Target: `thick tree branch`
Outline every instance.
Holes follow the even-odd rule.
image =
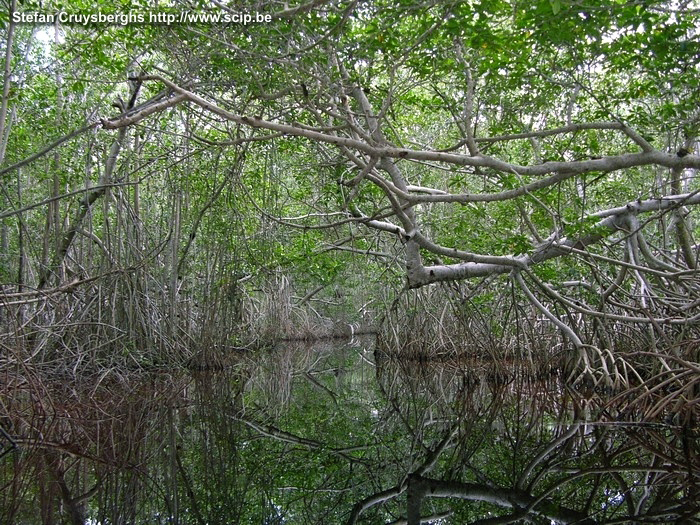
[[[443,162],[447,164],[488,168],[507,173],[517,173],[522,176],[538,176],[554,174],[573,176],[590,172],[607,172],[645,165],[657,165],[669,168],[700,168],[700,156],[690,155],[680,157],[654,150],[638,153],[631,153],[579,161],[546,162],[538,165],[526,166],[505,162],[495,158],[483,155],[472,156],[434,151],[405,149],[387,145],[375,145],[356,139],[314,131],[296,126],[268,121],[256,116],[250,117],[233,113],[158,75],[145,75],[138,78],[144,81],[159,81],[175,92],[183,95],[183,100],[189,100],[202,108],[223,118],[248,127],[272,130],[291,136],[304,137],[314,141],[342,146],[360,151],[374,157],[385,159],[399,159]],[[412,202],[472,202],[464,196],[451,196],[452,198],[431,195],[415,196],[399,195]],[[110,128],[115,128],[136,123],[146,116],[139,113],[139,119],[132,115],[104,122]],[[556,183],[557,179],[542,187]],[[397,188],[405,193],[405,188]]]
[[[387,142],[372,111],[366,96],[360,88],[352,91],[365,117],[371,141],[358,139],[310,129],[232,113],[159,75],[144,75],[140,80],[160,82],[178,95],[161,103],[165,107],[187,100],[225,119],[247,127],[264,129],[361,152],[373,159],[370,165],[365,165],[360,176],[381,186],[392,203],[392,207],[403,228],[368,222],[368,226],[395,232],[402,230],[406,244],[406,263],[409,286],[420,286],[435,282],[510,272],[514,267],[523,268],[556,257],[595,243],[620,229],[620,221],[628,214],[670,209],[683,205],[700,204],[700,194],[678,195],[628,204],[623,208],[606,210],[590,216],[602,219],[592,233],[573,239],[553,240],[536,248],[531,255],[497,257],[481,255],[440,246],[420,233],[413,210],[404,206],[430,202],[455,203],[506,201],[560,183],[575,176],[591,172],[604,173],[647,165],[667,167],[677,172],[686,168],[700,168],[700,157],[691,155],[677,156],[652,149],[623,123],[600,123],[578,124],[552,130],[500,137],[502,140],[543,136],[587,129],[616,129],[625,133],[641,146],[644,151],[579,161],[550,162],[529,166],[521,166],[481,154],[463,155],[438,151],[414,150],[394,147]],[[545,176],[539,179],[505,191],[481,194],[442,194],[436,191],[417,193],[406,182],[396,163],[397,159],[428,161],[464,166],[487,168],[506,173],[514,173],[520,178],[526,176]],[[135,113],[106,122],[105,126],[114,128],[133,124],[160,109],[161,105],[153,105]],[[447,257],[462,259],[462,263],[423,267],[419,248]],[[390,175],[390,181],[371,173],[371,165],[378,159],[378,167]]]
[[[537,247],[532,253],[513,257],[504,257],[491,261],[474,259],[468,262],[438,265],[425,267],[414,274],[416,281],[408,284],[415,287],[436,282],[508,273],[515,267],[525,268],[558,257],[582,251],[581,249],[594,244],[620,230],[627,222],[626,218],[647,212],[662,212],[672,210],[682,205],[700,205],[700,192],[639,201],[635,201],[623,206],[590,214],[591,218],[603,218],[591,228],[591,233],[579,237],[563,238],[552,237]],[[608,259],[610,263],[633,266],[628,263]],[[644,269],[648,272],[655,272],[662,276],[668,273],[650,269]]]

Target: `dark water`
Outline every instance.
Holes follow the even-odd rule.
[[[232,355],[223,367],[179,373],[156,371],[125,374],[113,371],[90,377],[38,381],[9,375],[2,399],[3,456],[0,460],[0,523],[103,523],[257,524],[427,523],[454,524],[537,523],[698,523],[700,452],[697,423],[670,404],[653,404],[662,396],[698,404],[671,382],[650,393],[649,389],[596,388],[586,383],[570,388],[555,369],[535,369],[517,361],[499,363],[476,359],[413,359],[376,352],[372,338],[307,346],[286,344],[272,350]]]

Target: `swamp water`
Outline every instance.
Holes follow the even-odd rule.
[[[225,367],[178,373],[163,370],[125,374],[112,370],[92,377],[40,380],[27,374],[8,375],[1,399],[0,501],[0,524],[341,524],[652,523],[698,523],[700,453],[697,420],[674,411],[670,403],[662,410],[653,409],[652,396],[673,395],[680,387],[670,381],[649,393],[650,388],[600,392],[585,387],[571,388],[556,370],[534,370],[522,364],[459,359],[417,360],[378,352],[373,337],[308,345],[281,344],[272,350],[237,354]],[[696,414],[698,399],[687,400]]]

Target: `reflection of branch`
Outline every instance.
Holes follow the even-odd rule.
[[[596,523],[586,515],[573,509],[566,508],[555,502],[536,498],[530,494],[521,490],[490,487],[478,484],[436,480],[414,475],[408,479],[409,486],[413,486],[416,493],[425,497],[456,498],[491,503],[504,508],[527,508],[537,501],[537,508],[532,508],[530,513],[564,524],[591,524]]]
[[[449,510],[444,512],[437,512],[428,516],[421,516],[420,521],[422,523],[435,523],[439,520],[443,520],[450,517],[455,513]],[[408,525],[408,520],[401,518],[386,525]]]
[[[54,483],[58,486],[62,501],[67,509],[67,513],[73,523],[84,523],[86,518],[87,511],[85,503],[99,490],[101,484],[101,480],[89,490],[81,495],[74,497],[68,484],[65,477],[66,472],[58,456],[48,451],[44,451],[44,460],[50,474]]]
[[[199,509],[199,505],[190,480],[186,470],[183,465],[179,454],[176,448],[175,453],[175,457],[178,469],[183,480],[185,491],[191,501],[193,513],[197,521],[200,525],[204,525],[205,521],[203,518]]]
[[[424,474],[432,470],[436,463],[440,455],[450,444],[452,440],[459,430],[461,424],[461,420],[457,419],[451,429],[432,451],[429,451],[424,462],[415,472],[415,474],[420,475]]]
[[[315,450],[321,450],[340,457],[352,462],[360,462],[363,460],[349,455],[352,452],[363,450],[371,447],[371,445],[340,448],[332,448],[318,441],[298,436],[269,425],[266,425],[242,418],[236,418],[264,436],[288,443],[300,445]]]
[[[523,489],[527,479],[535,467],[556,448],[574,435],[581,426],[578,424],[574,424],[569,430],[553,441],[539,454],[528,464],[516,485],[517,489]]]
[[[508,515],[489,518],[482,519],[471,522],[471,525],[504,525],[513,523],[518,522],[522,520],[527,517],[527,512],[523,511],[518,511]]]
[[[337,397],[335,393],[331,390],[314,378],[310,372],[305,372],[304,375],[311,383],[322,391],[328,394],[331,398],[335,405],[338,405]]]
[[[418,476],[432,470],[442,452],[449,446],[460,427],[461,421],[457,420],[449,431],[433,450],[429,451],[423,464],[416,469],[416,473],[404,479],[401,484],[396,486],[374,494],[356,503],[352,510],[351,515],[347,523],[350,525],[354,524],[361,513],[371,507],[384,502],[401,494],[409,487],[409,481],[412,476]],[[408,511],[408,523],[412,523],[412,510]],[[429,520],[420,518],[418,522],[429,521]],[[411,431],[410,427],[406,421],[403,421]]]
[[[422,516],[420,519],[420,523],[432,523],[439,522],[437,521],[448,518],[454,513],[451,511],[446,511],[437,513],[427,516]],[[401,518],[386,525],[407,525],[409,524],[408,520]]]
[[[391,488],[374,494],[362,500],[354,505],[346,525],[354,525],[362,512],[378,504],[394,498],[402,493],[406,490],[407,486],[406,481],[400,485]]]

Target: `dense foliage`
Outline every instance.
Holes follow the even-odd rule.
[[[43,288],[62,285],[72,258],[92,278],[113,267],[120,269],[162,257],[171,263],[170,278],[191,280],[195,289],[209,288],[213,279],[203,271],[213,253],[226,254],[215,270],[228,278],[287,267],[307,291],[357,272],[343,255],[363,252],[383,260],[402,259],[409,287],[508,273],[527,296],[531,287],[561,287],[562,281],[577,281],[603,294],[630,265],[636,270],[608,300],[631,313],[657,299],[656,320],[673,319],[674,300],[653,281],[696,268],[693,217],[696,157],[691,154],[697,133],[697,10],[687,3],[616,2],[610,7],[546,0],[525,5],[491,1],[424,4],[313,2],[283,9],[274,3],[227,6],[203,3],[158,5],[135,3],[10,6],[6,24],[8,65],[2,125],[5,138],[3,268],[6,281]],[[128,15],[139,20],[179,13],[202,20],[245,13],[275,20],[265,23],[73,24],[54,29],[12,21],[41,13]],[[138,253],[117,253],[101,229],[124,245],[133,245],[135,228],[143,236]],[[39,230],[44,220],[43,248],[29,246],[21,223]],[[604,307],[574,291],[580,314]],[[100,267],[93,256],[85,262],[75,253],[95,250]]]
[[[697,228],[700,111],[700,5],[695,1],[466,0],[462,1],[311,0],[298,2],[159,1],[5,0],[1,14],[3,81],[0,96],[0,371],[9,374],[2,407],[19,406],[22,417],[2,414],[15,435],[38,436],[33,418],[46,413],[42,401],[57,382],[96,383],[93,394],[108,377],[176,368],[205,369],[227,367],[234,355],[279,341],[381,326],[383,351],[422,362],[476,353],[497,360],[516,359],[557,368],[572,383],[610,390],[675,388],[666,398],[655,399],[651,413],[657,417],[672,403],[686,428],[694,426],[698,324],[700,317]],[[407,466],[418,503],[426,490],[463,490],[465,485],[444,486]],[[411,486],[408,477],[397,486],[402,494]],[[60,479],[52,457],[45,462]]]

